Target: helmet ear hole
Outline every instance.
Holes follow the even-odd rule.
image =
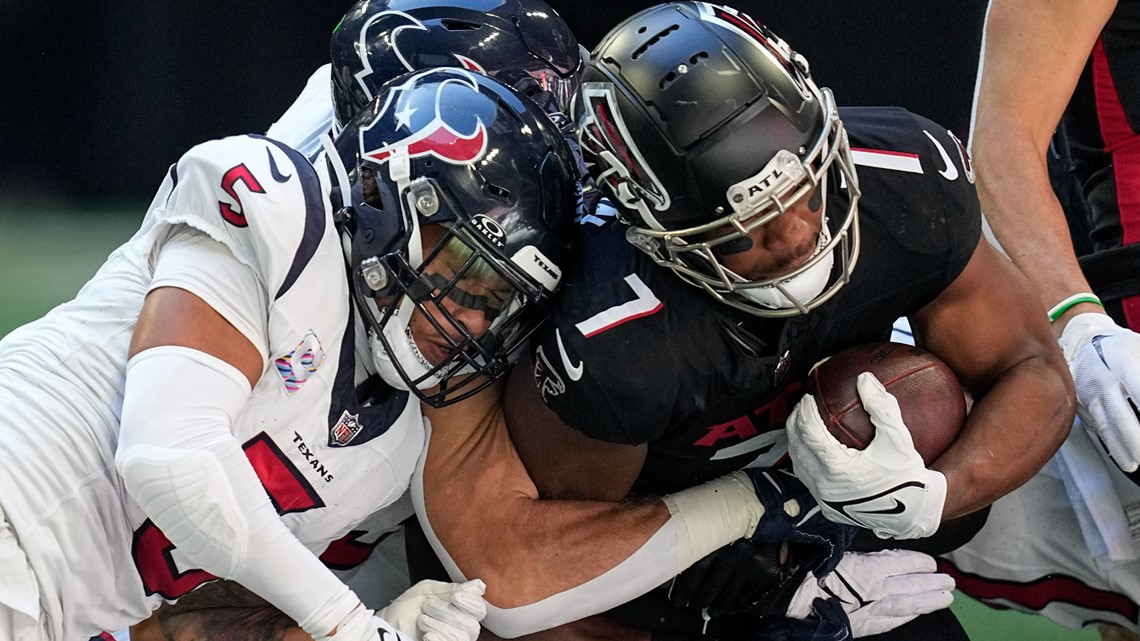
[[[366,164],[360,167],[360,178],[362,197],[365,203],[374,208],[381,211],[384,209],[379,189],[373,168]]]
[[[505,200],[509,200],[511,192],[506,188],[489,182],[486,186],[486,190],[491,196]]]

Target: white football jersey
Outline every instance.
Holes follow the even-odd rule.
[[[320,67],[311,75],[305,87],[285,113],[269,128],[266,134],[270,138],[282,142],[299,151],[307,157],[312,158],[321,149],[320,136],[326,134],[333,135],[334,114],[331,87],[331,63]]]
[[[114,252],[76,298],[0,340],[0,505],[17,534],[40,583],[40,599],[56,639],[75,641],[143,620],[164,599],[175,599],[212,577],[187,565],[179,552],[128,497],[114,466],[129,341],[153,272],[156,251],[172,229],[188,224],[222,243],[260,278],[268,299],[266,368],[233,430],[287,527],[315,554],[326,553],[333,541],[360,534],[352,528],[405,493],[425,439],[419,401],[407,392],[390,390],[385,398],[363,406],[357,399],[356,331],[343,252],[329,212],[327,179],[294,150],[257,135],[208,142],[189,151],[170,171],[135,237]]]

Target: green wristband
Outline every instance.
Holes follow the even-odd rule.
[[[1092,303],[1104,308],[1102,301],[1095,295],[1091,293],[1079,293],[1068,297],[1060,302],[1048,311],[1048,316],[1050,323],[1056,322],[1063,314],[1076,305],[1083,303]]]

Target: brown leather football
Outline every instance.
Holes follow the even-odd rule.
[[[966,416],[965,399],[960,384],[952,370],[934,355],[915,346],[887,342],[861,345],[846,349],[815,366],[809,375],[806,391],[815,397],[821,415],[831,434],[846,446],[863,450],[875,435],[875,428],[857,393],[856,378],[862,371],[872,372],[890,393],[898,400],[903,419],[910,431],[915,447],[927,465],[938,458],[958,437]]]

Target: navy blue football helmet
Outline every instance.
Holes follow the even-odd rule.
[[[358,0],[338,25],[331,37],[332,89],[337,123],[342,125],[367,104],[381,84],[403,73],[435,67],[462,67],[492,76],[540,104],[549,113],[568,114],[584,62],[583,52],[572,32],[558,14],[541,0]]]
[[[494,79],[462,68],[437,68],[403,75],[378,88],[376,97],[347,124],[334,143],[341,169],[341,208],[335,217],[346,246],[356,304],[365,321],[378,371],[390,385],[410,390],[435,407],[469,397],[506,372],[526,338],[546,316],[548,303],[570,259],[570,234],[576,203],[575,165],[564,137],[536,104]],[[416,323],[434,338],[426,342],[411,335]]]

